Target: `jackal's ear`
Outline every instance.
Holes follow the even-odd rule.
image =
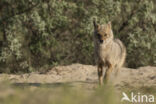
[[[94,29],[97,29],[98,27],[98,25],[96,19],[97,18],[93,18],[93,21]]]
[[[107,25],[110,30],[112,28],[110,20]]]

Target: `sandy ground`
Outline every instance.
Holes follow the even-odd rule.
[[[52,68],[50,71],[44,74],[35,73],[23,74],[18,75],[8,74],[0,74],[0,82],[7,81],[8,81],[18,86],[22,85],[27,86],[25,85],[34,86],[38,86],[42,85],[49,86],[60,86],[65,84],[78,87],[78,86],[88,88],[93,88],[98,85],[97,71],[95,66],[89,65],[75,64],[71,64],[73,65],[64,66],[60,66]],[[116,88],[120,89],[127,86],[130,87],[156,87],[156,67],[147,66],[145,67],[141,67],[137,69],[123,68],[122,67],[121,71],[116,78],[112,73],[112,75],[110,81]]]

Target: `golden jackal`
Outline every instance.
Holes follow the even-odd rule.
[[[110,21],[108,24],[101,25],[97,24],[95,19],[93,20],[94,28],[94,37],[95,53],[96,62],[98,67],[98,73],[99,83],[100,85],[103,84],[103,79],[105,79],[107,81],[113,69],[115,69],[116,73],[117,74],[119,70],[122,66],[125,60],[126,54],[126,49],[125,47],[119,39],[114,39],[112,30]],[[104,66],[106,68],[105,77],[103,71]]]

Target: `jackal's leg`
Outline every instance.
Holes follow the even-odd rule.
[[[103,72],[103,66],[102,65],[98,65],[98,72],[99,84],[102,85],[103,85],[103,75],[104,77]]]
[[[107,62],[107,66],[108,68],[106,70],[104,78],[105,82],[107,82],[113,69],[112,64],[109,62]]]
[[[116,68],[115,75],[115,77],[117,77],[119,72],[120,72],[120,68]]]

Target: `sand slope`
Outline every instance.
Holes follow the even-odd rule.
[[[15,83],[20,84],[20,83],[24,84],[28,83],[33,85],[46,84],[56,85],[67,83],[72,85],[77,86],[77,85],[89,88],[95,87],[98,84],[97,73],[96,67],[91,65],[73,64],[72,65],[64,66],[60,66],[52,68],[50,71],[44,74],[35,73],[23,74],[18,75],[8,74],[0,74],[0,81],[2,81],[6,80],[12,82],[10,83]],[[126,86],[133,87],[156,87],[156,67],[147,66],[145,67],[141,67],[137,69],[122,68],[120,73],[119,73],[117,77],[114,77],[112,73],[111,81],[116,88],[121,88]]]

